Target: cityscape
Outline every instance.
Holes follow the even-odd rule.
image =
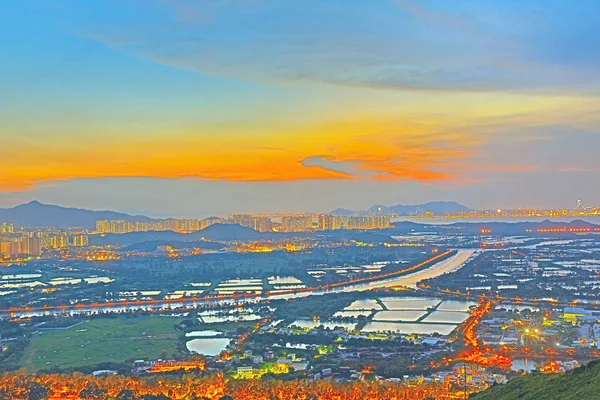
[[[151,395],[172,398],[206,397],[261,398],[253,381],[263,381],[260,391],[289,392],[289,398],[328,391],[344,398],[360,398],[375,390],[381,398],[463,398],[532,373],[561,374],[600,358],[600,245],[600,216],[573,208],[553,219],[526,221],[505,212],[492,221],[456,222],[458,214],[448,214],[437,222],[419,222],[433,214],[428,209],[404,219],[397,215],[351,215],[320,214],[260,215],[241,214],[203,219],[170,219],[150,221],[145,216],[128,216],[128,220],[94,220],[90,225],[20,226],[18,207],[3,210],[6,222],[1,222],[0,304],[3,393],[31,392],[35,386],[49,399],[82,398],[91,390],[97,398],[121,398],[127,390],[141,399]],[[64,208],[65,221],[78,221],[69,214],[85,212],[93,219],[94,211]],[[35,373],[23,381],[10,378],[22,368]],[[34,202],[41,223],[47,218],[40,211],[57,207]],[[535,214],[547,218],[546,209]],[[290,382],[304,382],[301,389]]]
[[[286,0],[21,0],[2,2],[0,81],[0,400],[600,400],[600,45],[600,1]]]

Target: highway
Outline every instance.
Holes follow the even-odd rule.
[[[176,300],[162,300],[122,302],[86,305],[82,304],[57,306],[38,308],[29,308],[2,310],[13,317],[27,317],[36,315],[93,313],[102,312],[129,312],[141,309],[146,310],[173,309],[206,305],[224,304],[257,303],[270,300],[300,298],[312,295],[321,295],[335,293],[362,291],[395,286],[405,286],[415,288],[417,282],[457,270],[479,251],[464,249],[447,256],[451,251],[445,252],[410,267],[404,268],[407,272],[414,268],[418,271],[405,274],[400,271],[381,275],[381,279],[374,277],[365,282],[347,283],[341,283],[325,286],[315,287],[278,294],[266,292],[256,296],[244,295],[219,296]],[[425,266],[430,262],[431,266]],[[441,261],[437,260],[442,257]]]

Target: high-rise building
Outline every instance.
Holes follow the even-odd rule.
[[[109,233],[111,228],[111,226],[110,221],[106,220],[98,220],[100,221],[96,221],[96,232],[101,233]]]
[[[48,238],[47,244],[42,246],[46,248],[59,249],[68,247],[69,245],[68,235],[64,233],[60,233],[60,234],[55,235]]]
[[[38,257],[41,253],[41,242],[39,238],[35,237],[25,237],[13,238],[5,238],[0,240],[0,254],[9,257],[14,257],[20,255],[33,256]]]
[[[41,256],[41,243],[40,239],[36,237],[26,238],[25,237],[20,239],[20,254],[37,257]]]
[[[96,222],[96,233],[119,233],[158,231],[171,231],[188,233],[198,231],[216,223],[224,221],[218,218],[209,218],[204,220],[190,219],[172,219],[155,221],[139,222],[129,222],[121,220],[100,220]],[[244,226],[253,227],[255,223],[250,215],[248,218],[236,216],[234,223],[239,223]]]
[[[89,242],[88,235],[86,234],[76,234],[71,237],[71,245],[74,247],[84,247],[88,246]]]
[[[6,223],[0,223],[0,234],[10,234],[14,233],[14,227],[12,224]]]
[[[248,227],[261,232],[268,232],[272,231],[273,225],[271,218],[264,216],[255,216],[248,214],[233,214],[235,215],[230,215],[229,219],[232,223],[237,224],[244,227]]]
[[[318,229],[321,230],[332,230],[333,222],[333,216],[329,214],[320,214],[318,218]]]
[[[340,216],[325,214],[319,216],[319,221],[318,225],[320,230],[358,229],[360,230],[379,229],[385,229],[390,227],[390,216]]]
[[[281,224],[281,231],[286,232],[303,232],[312,229],[312,216],[308,215],[304,215],[300,216],[286,216],[282,217]]]
[[[11,240],[7,239],[3,239],[0,243],[0,254],[1,254],[6,257],[13,257],[18,255],[20,250],[20,246],[18,242],[16,241]]]

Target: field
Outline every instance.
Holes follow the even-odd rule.
[[[177,350],[177,334],[173,327],[181,319],[165,317],[150,317],[130,318],[120,317],[113,319],[96,319],[87,321],[82,324],[66,330],[54,331],[45,331],[33,337],[23,356],[22,365],[30,371],[36,371],[57,365],[63,368],[75,367],[96,364],[102,362],[123,362],[130,359],[156,359],[166,356],[170,358]]]

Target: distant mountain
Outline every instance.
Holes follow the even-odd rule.
[[[456,202],[452,201],[442,202],[441,200],[436,202],[430,202],[422,204],[408,205],[399,204],[394,206],[375,205],[366,210],[351,210],[340,208],[331,211],[331,214],[336,215],[395,215],[400,216],[419,215],[423,215],[428,212],[436,215],[453,214],[470,211],[471,209]]]
[[[170,231],[162,231],[134,232],[122,234],[114,234],[90,235],[90,245],[96,245],[117,244],[123,246],[131,246],[135,244],[151,242],[162,244],[167,244],[173,242],[196,242],[204,240],[202,239],[221,241],[237,241],[244,242],[278,237],[282,237],[284,234],[258,232],[252,229],[235,224],[213,224],[205,229],[187,234]]]
[[[463,212],[471,211],[471,209],[454,201],[449,201],[443,202],[437,201],[439,202],[432,202],[416,205],[398,205],[390,207],[390,210],[397,215],[406,215],[425,214],[426,212],[430,212],[435,215],[452,214]]]
[[[335,215],[346,216],[355,215],[359,213],[361,213],[361,211],[357,211],[341,208],[336,208],[336,209],[331,211],[329,214]]]
[[[151,221],[152,219],[148,217],[139,215],[133,215],[110,211],[94,211],[76,208],[69,208],[53,205],[49,205],[43,204],[37,201],[17,206],[13,208],[0,209],[0,222],[8,222],[16,225],[29,226],[73,226],[90,228],[94,228],[97,220],[123,220],[131,222],[142,221]]]
[[[206,228],[193,234],[202,238],[214,240],[243,241],[265,239],[274,235],[273,233],[262,233],[250,228],[241,226],[237,224],[221,224],[217,223],[209,226]]]
[[[125,248],[126,251],[140,251],[151,252],[156,251],[157,247],[160,246],[168,245],[178,250],[198,248],[204,250],[220,250],[226,247],[225,245],[215,242],[199,241],[184,242],[186,241],[174,241],[159,240],[155,241],[149,241],[133,244]]]

